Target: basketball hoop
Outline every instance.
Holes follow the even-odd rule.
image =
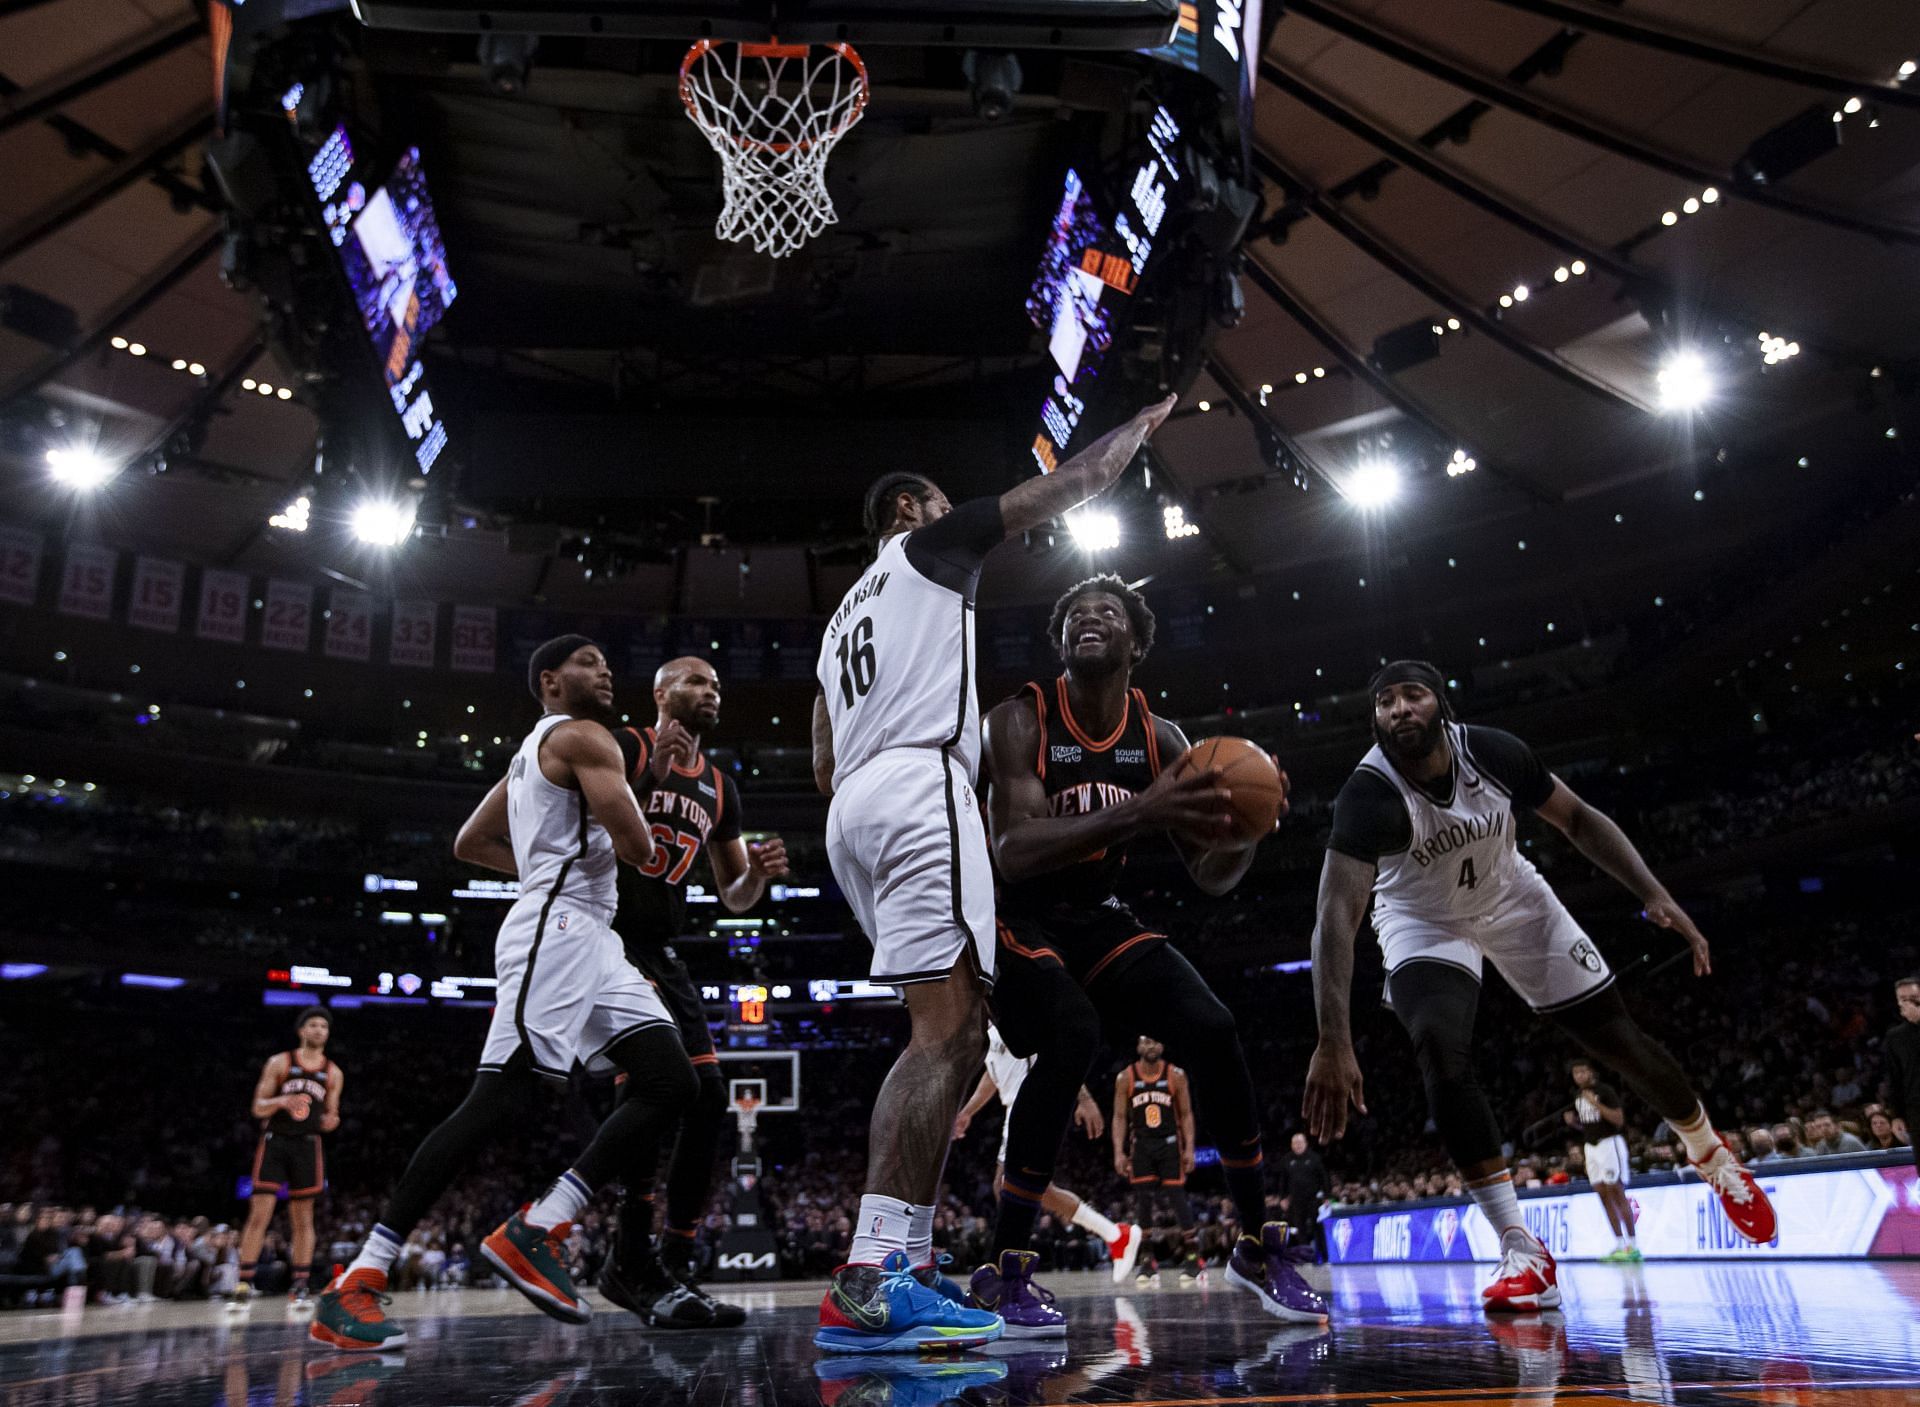
[[[736,1116],[738,1132],[741,1138],[743,1147],[750,1147],[756,1129],[758,1113],[762,1103],[760,1099],[750,1094],[744,1094],[733,1101],[733,1108]]]
[[[862,118],[868,97],[868,74],[858,53],[846,42],[820,46],[742,43],[704,39],[693,44],[681,64],[679,90],[685,108],[722,161],[724,205],[714,231],[720,239],[752,243],[755,249],[776,259],[791,254],[838,218],[824,180],[827,160],[840,138]]]

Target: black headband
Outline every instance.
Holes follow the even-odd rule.
[[[296,1022],[296,1031],[300,1030],[309,1020],[318,1017],[327,1021],[330,1029],[331,1023],[331,1013],[323,1006],[315,1005],[307,1008],[301,1012]]]
[[[542,699],[541,676],[543,672],[559,669],[575,651],[587,646],[598,647],[596,641],[582,634],[567,634],[550,639],[535,649],[530,659],[528,679],[530,691],[537,700]]]
[[[1368,694],[1370,699],[1376,698],[1381,690],[1396,684],[1415,683],[1425,687],[1436,696],[1443,717],[1451,719],[1453,715],[1445,679],[1437,668],[1426,661],[1404,659],[1391,662],[1379,669],[1369,681]]]

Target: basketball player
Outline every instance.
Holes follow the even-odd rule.
[[[995,1018],[1013,1052],[1038,1056],[1013,1113],[993,1244],[996,1263],[974,1272],[975,1302],[1002,1305],[1003,1317],[1044,1320],[1060,1314],[1055,1305],[1033,1303],[1022,1254],[1055,1164],[1075,1095],[1103,1035],[1113,1047],[1132,1047],[1143,1032],[1179,1059],[1198,1083],[1243,1234],[1229,1259],[1228,1282],[1257,1294],[1270,1314],[1303,1322],[1324,1321],[1325,1306],[1292,1268],[1284,1224],[1266,1224],[1262,1149],[1255,1095],[1233,1016],[1165,936],[1138,920],[1114,892],[1130,840],[1146,832],[1168,831],[1199,889],[1218,896],[1236,885],[1253,860],[1254,846],[1229,844],[1230,797],[1213,772],[1175,766],[1189,746],[1179,727],[1153,715],[1130,675],[1151,649],[1155,621],[1144,597],[1110,574],[1077,584],[1055,603],[1048,629],[1064,671],[1047,685],[1032,684],[990,712],[985,726],[992,852],[1002,882],[998,906],[1001,976],[993,995]],[[1183,1180],[1181,1161],[1154,1162],[1146,1147],[1135,1175]],[[1122,1137],[1132,1096],[1116,1109],[1115,1137]]]
[[[1175,403],[1171,395],[1101,438],[1054,472],[955,508],[934,484],[915,472],[889,472],[869,487],[865,507],[866,526],[880,542],[876,560],[834,610],[820,648],[812,729],[815,782],[829,796],[828,847],[832,871],[874,948],[872,978],[902,988],[912,1035],[880,1091],[870,1125],[868,1177],[847,1266],[836,1272],[823,1304],[816,1344],[831,1351],[903,1350],[933,1339],[957,1345],[989,1341],[1003,1332],[1000,1317],[954,1304],[909,1272],[920,1269],[932,1279],[932,1219],[954,1116],[984,1055],[983,999],[994,970],[992,874],[973,794],[979,755],[979,720],[974,678],[973,596],[987,552],[1008,537],[1038,527],[1112,485]]]
[[[1500,1129],[1471,1068],[1472,1036],[1483,959],[1489,959],[1534,1011],[1549,1016],[1596,1058],[1606,1062],[1671,1125],[1737,1231],[1757,1244],[1772,1240],[1777,1222],[1765,1194],[1724,1143],[1674,1058],[1635,1024],[1600,953],[1514,843],[1516,810],[1531,809],[1563,833],[1579,852],[1640,899],[1648,920],[1679,933],[1691,947],[1696,976],[1711,972],[1708,943],[1614,822],[1581,800],[1512,734],[1455,721],[1440,672],[1427,662],[1404,660],[1382,667],[1369,683],[1376,743],[1336,797],[1332,833],[1320,883],[1312,963],[1320,1033],[1306,1082],[1304,1112],[1316,1139],[1340,1137],[1350,1105],[1366,1112],[1348,1021],[1354,938],[1372,894],[1375,926],[1385,956],[1390,1004],[1412,1038],[1436,1126],[1474,1201],[1501,1239],[1502,1261],[1482,1300],[1487,1310],[1536,1310],[1560,1303],[1554,1258],[1525,1228],[1501,1149]]]
[[[973,1117],[997,1094],[1005,1110],[994,1187],[996,1197],[1003,1188],[1005,1149],[1017,1096],[1034,1059],[1014,1056],[992,1022],[987,1027],[989,1040],[985,1068],[975,1091],[955,1120],[954,1139],[964,1138]],[[1141,1225],[1118,1226],[1075,1194],[1050,1182],[1041,1200],[1043,1209],[1053,1214],[1063,1225],[1077,1225],[1100,1237],[1108,1249],[1116,1283],[1123,1283],[1138,1258],[1141,1244]],[[1101,1111],[1083,1085],[1077,1096],[1073,1119],[1091,1139],[1099,1139],[1105,1126]],[[1008,1336],[1015,1336],[1009,1324]]]
[[[465,1100],[421,1145],[356,1259],[320,1298],[309,1333],[317,1340],[345,1350],[379,1351],[404,1346],[406,1334],[383,1314],[388,1269],[418,1221],[486,1146],[528,1126],[527,1106],[542,1077],[563,1087],[574,1063],[626,1072],[626,1093],[575,1162],[547,1191],[484,1239],[480,1251],[501,1275],[548,1315],[578,1325],[591,1315],[565,1270],[565,1242],[595,1190],[658,1157],[659,1142],[694,1096],[698,1084],[670,1014],[655,989],[625,959],[613,930],[616,862],[646,867],[656,850],[629,785],[621,750],[606,726],[613,700],[611,671],[597,643],[571,634],[542,644],[532,655],[527,682],[544,711],[501,779],[462,826],[453,849],[458,860],[519,877],[520,894],[502,922],[495,943],[496,1003],[474,1083]]]
[[[1597,1082],[1592,1063],[1577,1057],[1568,1067],[1576,1088],[1574,1107],[1565,1112],[1565,1122],[1580,1131],[1584,1144],[1584,1160],[1587,1177],[1605,1211],[1616,1240],[1615,1249],[1602,1258],[1611,1261],[1640,1261],[1633,1208],[1625,1190],[1631,1176],[1629,1152],[1621,1132],[1626,1118],[1620,1097],[1608,1086]]]
[[[742,913],[760,901],[768,881],[789,873],[784,844],[777,836],[750,846],[743,841],[739,795],[732,779],[716,770],[701,750],[702,737],[718,724],[721,686],[713,666],[696,657],[681,657],[660,666],[652,683],[658,718],[651,728],[619,730],[623,753],[630,752],[629,778],[657,846],[651,863],[639,870],[621,872],[615,926],[630,961],[653,984],[671,1012],[699,1081],[699,1093],[681,1123],[668,1168],[666,1222],[657,1251],[651,1241],[655,1168],[627,1177],[615,1257],[598,1282],[608,1300],[642,1315],[673,1288],[670,1279],[691,1285],[696,1278],[695,1237],[711,1190],[712,1172],[727,1110],[726,1092],[698,987],[671,942],[686,930],[685,882],[695,860],[705,851],[720,901],[732,913]],[[744,1309],[700,1295],[676,1300],[677,1319],[660,1327],[733,1327],[745,1321]]]
[[[1172,1206],[1181,1234],[1183,1259],[1192,1260],[1195,1220],[1184,1187],[1194,1165],[1195,1129],[1188,1079],[1183,1069],[1164,1063],[1164,1045],[1147,1035],[1138,1037],[1135,1060],[1116,1074],[1112,1126],[1115,1171],[1133,1188],[1135,1222],[1146,1231],[1154,1227],[1154,1192],[1160,1188],[1170,1189]]]
[[[344,1075],[324,1051],[330,1032],[330,1015],[317,1005],[302,1012],[296,1024],[299,1048],[271,1056],[263,1068],[252,1099],[252,1115],[264,1122],[253,1165],[249,1214],[241,1235],[239,1281],[233,1303],[244,1306],[251,1298],[260,1250],[280,1192],[286,1192],[291,1226],[292,1281],[289,1305],[298,1312],[311,1309],[310,1280],[315,1239],[313,1205],[324,1186],[321,1135],[337,1130]]]

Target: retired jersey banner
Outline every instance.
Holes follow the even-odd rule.
[[[451,664],[453,669],[471,672],[491,672],[495,669],[497,629],[496,611],[490,607],[456,606],[453,613]]]
[[[57,609],[64,614],[104,620],[109,618],[118,557],[114,550],[83,544],[70,544],[67,550]]]
[[[185,586],[185,569],[183,564],[172,560],[140,556],[136,562],[127,616],[129,623],[142,628],[172,633],[179,630]]]
[[[328,657],[368,663],[371,655],[372,614],[370,598],[363,592],[336,589],[331,592],[323,648]]]
[[[200,638],[240,643],[244,640],[250,581],[245,573],[208,569],[202,572],[196,633]]]
[[[39,577],[43,540],[39,534],[19,529],[0,527],[0,601],[32,606],[37,601]]]
[[[435,661],[437,605],[431,601],[399,600],[394,603],[390,638],[389,663],[396,666],[431,668]]]
[[[312,588],[308,584],[278,579],[269,581],[265,602],[265,615],[262,632],[262,644],[270,648],[293,651],[305,651],[310,644]]]

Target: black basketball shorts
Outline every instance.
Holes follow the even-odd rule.
[[[1130,1185],[1138,1187],[1153,1185],[1172,1187],[1184,1186],[1185,1174],[1182,1168],[1178,1141],[1171,1139],[1150,1140],[1135,1140],[1130,1157]]]
[[[284,1190],[289,1199],[302,1200],[317,1197],[324,1187],[324,1170],[321,1138],[316,1134],[266,1134],[261,1135],[252,1170],[252,1189],[255,1194],[276,1194]]]
[[[625,946],[629,960],[652,983],[673,1018],[688,1056],[696,1067],[719,1065],[698,986],[691,977],[686,965],[669,945],[646,945],[630,942]]]

